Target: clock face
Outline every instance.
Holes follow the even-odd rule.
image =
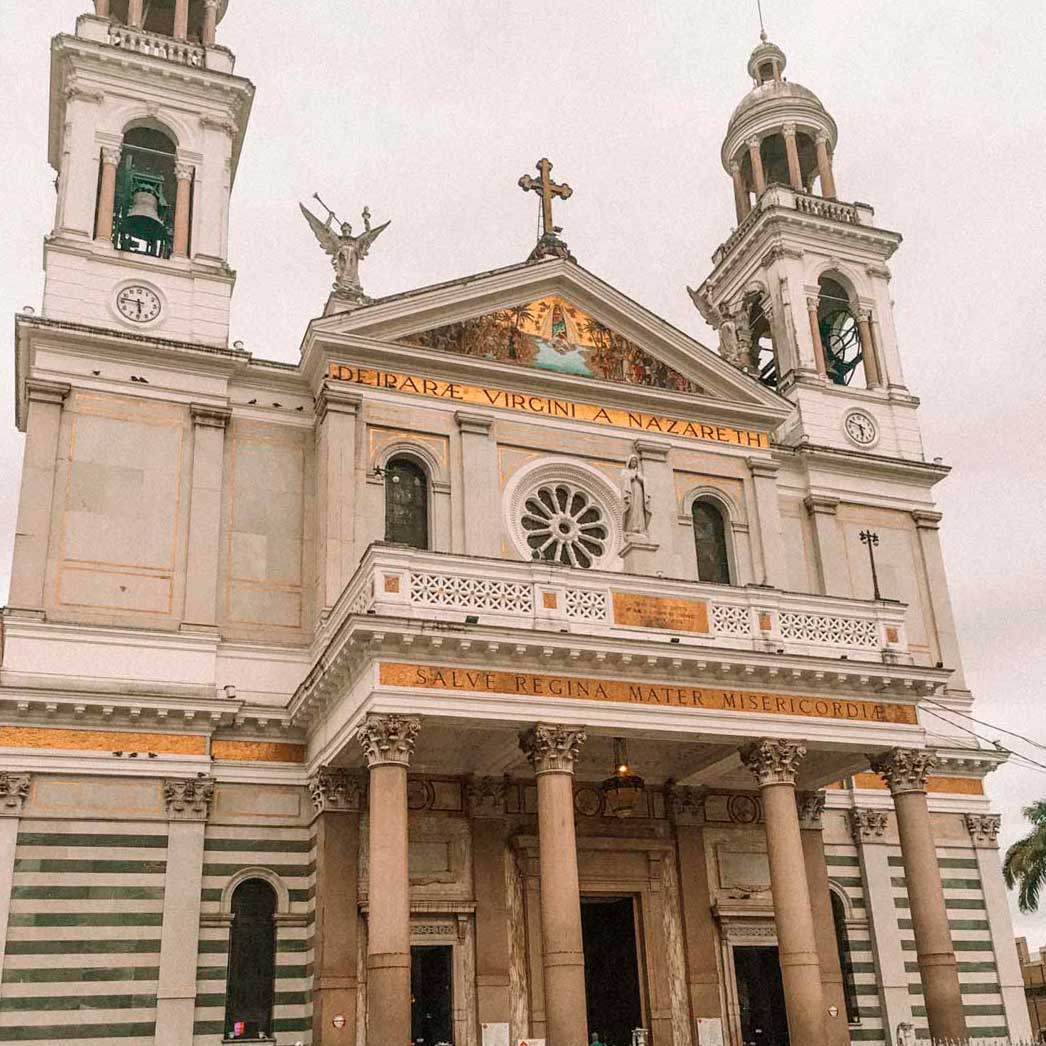
[[[116,300],[116,306],[121,315],[132,322],[145,323],[156,319],[160,314],[162,308],[160,299],[156,292],[147,287],[138,285],[134,285],[123,288],[118,294]]]
[[[867,414],[861,411],[854,411],[846,417],[844,425],[847,436],[855,443],[862,446],[868,446],[876,441],[878,433],[875,421]]]

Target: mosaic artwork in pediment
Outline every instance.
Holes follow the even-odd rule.
[[[518,306],[402,337],[399,343],[461,354],[467,356],[558,373],[621,383],[697,393],[703,392],[702,387],[561,297],[549,296]]]

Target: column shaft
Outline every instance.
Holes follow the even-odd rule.
[[[189,0],[175,0],[174,25],[173,36],[179,40],[186,40],[188,35],[188,26]]]
[[[858,317],[858,330],[867,384],[871,388],[880,386],[881,382],[877,357],[870,324],[870,314],[864,310],[860,310]]]
[[[751,202],[749,192],[745,184],[743,174],[738,163],[734,162],[730,166],[734,195],[735,207],[737,220],[739,224],[746,218],[751,211]]]
[[[783,134],[785,145],[791,187],[800,192],[804,191],[797,145],[795,127],[785,127]]]
[[[808,298],[807,303],[809,323],[818,373],[823,377],[828,377],[826,356],[823,342],[821,338],[818,311],[819,303],[817,298]]]
[[[176,257],[187,257],[189,252],[190,221],[193,169],[191,165],[179,163],[175,166],[176,180],[176,194],[172,251]]]
[[[205,0],[204,18],[202,36],[202,41],[205,46],[213,46],[216,38],[217,8],[217,0]]]
[[[119,154],[119,149],[103,148],[98,202],[96,215],[95,240],[103,242],[113,242],[113,224],[115,208],[115,195]]]
[[[821,195],[826,198],[832,199],[836,198],[836,188],[834,180],[831,157],[828,148],[828,137],[822,133],[816,136],[816,150],[818,169],[821,185]]]
[[[110,0],[95,0],[95,12],[98,17],[110,17]]]
[[[931,1038],[965,1040],[967,1036],[960,985],[925,792],[913,791],[894,796],[894,800],[918,961],[923,987]]]
[[[144,0],[129,0],[128,5],[128,25],[134,28],[142,28],[144,17]]]
[[[192,404],[190,408],[194,424],[194,436],[187,550],[185,606],[183,617],[185,625],[215,628],[217,619],[218,571],[221,539],[222,493],[225,427],[231,414],[229,409]]]
[[[39,610],[43,608],[50,531],[63,403],[71,388],[66,384],[31,380],[27,382],[28,411],[20,492],[14,542],[12,572],[8,602],[10,607]]]
[[[776,479],[778,468],[773,463],[759,459],[749,459],[748,463],[752,474],[763,569],[762,583],[782,589],[788,589],[787,559],[785,555]]]
[[[766,188],[765,175],[761,156],[759,139],[749,139],[748,144],[754,190],[757,198],[763,193]]]
[[[507,851],[506,824],[502,816],[478,816],[473,801],[472,838],[476,909],[476,983],[478,1018],[481,1023],[508,1023],[511,1010],[510,989],[509,922],[506,867]],[[481,785],[486,789],[504,792],[500,781],[486,780]],[[500,796],[496,805],[503,806]]]

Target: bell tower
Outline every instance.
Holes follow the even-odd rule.
[[[52,41],[49,158],[58,175],[55,226],[45,242],[45,286],[42,311],[46,318],[211,345],[227,344],[230,300],[236,276],[228,264],[228,226],[230,197],[254,93],[252,83],[234,74],[234,56],[215,39],[229,0],[95,0],[93,11],[77,18],[75,34],[60,34]]]
[[[785,78],[786,55],[763,34],[747,65],[753,86],[731,115],[720,156],[732,183],[737,226],[713,254],[713,271],[691,296],[702,315],[719,333],[720,352],[727,360],[798,404],[796,428],[785,435],[788,442],[866,451],[886,456],[922,460],[922,445],[915,414],[918,402],[905,388],[892,313],[887,262],[902,241],[899,234],[876,227],[870,205],[840,199],[833,164],[839,134],[834,120],[814,92]]]

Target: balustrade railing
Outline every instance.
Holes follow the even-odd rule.
[[[601,636],[659,639],[669,637],[680,644],[845,657],[856,660],[881,661],[885,653],[909,661],[904,604],[792,593],[761,586],[737,587],[560,568],[544,563],[505,562],[402,549],[380,544],[371,547],[345,593],[335,616],[366,613],[453,622],[475,617],[476,623]]]
[[[205,49],[201,46],[161,35],[119,25],[110,25],[108,37],[110,45],[129,51],[163,59],[194,67],[204,67],[206,59]]]

